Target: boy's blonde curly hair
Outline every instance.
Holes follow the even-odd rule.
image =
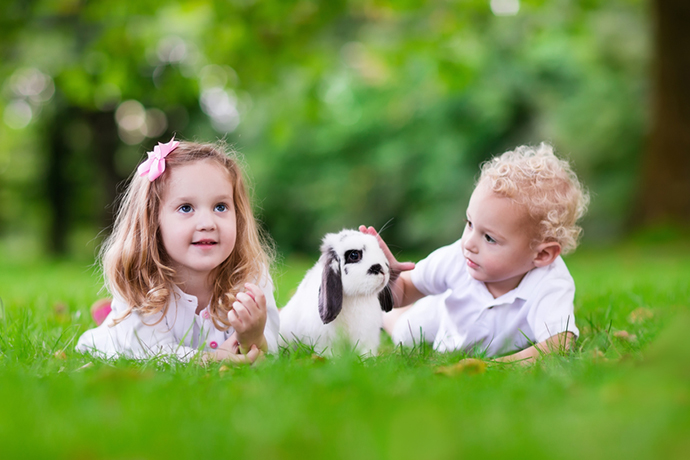
[[[538,147],[522,146],[489,160],[482,165],[478,184],[487,180],[493,192],[509,198],[526,209],[530,218],[536,225],[537,231],[533,241],[534,246],[544,242],[559,242],[562,254],[567,254],[576,248],[582,229],[576,223],[586,212],[589,202],[589,194],[583,187],[567,161],[557,158],[551,145],[542,142]]]

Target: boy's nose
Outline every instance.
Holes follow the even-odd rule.
[[[473,236],[473,232],[466,232],[463,236],[463,248],[468,251],[475,253],[477,248],[476,242]]]

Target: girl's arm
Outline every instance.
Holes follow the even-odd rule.
[[[545,340],[513,354],[504,356],[496,359],[496,361],[503,362],[520,362],[520,364],[532,364],[539,355],[569,350],[575,335],[571,332],[563,332],[552,336]]]
[[[244,354],[240,351],[240,344],[237,338],[237,332],[235,332],[223,344],[219,346],[217,350],[213,352],[205,352],[203,359],[205,361],[213,360],[220,361],[228,361],[234,364],[252,364],[263,355],[263,351],[255,345],[251,345],[248,351]]]
[[[262,290],[258,286],[246,282],[245,287],[248,291],[238,293],[232,309],[228,313],[228,319],[236,334],[239,345],[239,349],[242,354],[247,354],[253,346],[265,352],[268,351],[268,344],[264,332],[267,319],[267,315],[266,298]]]
[[[113,320],[123,316],[129,309],[128,304],[115,295],[111,303],[112,311],[100,326],[85,332],[79,339],[76,347],[77,351],[91,354],[108,359],[112,359],[123,356],[132,359],[147,359],[162,355],[177,355],[181,361],[188,361],[197,354],[197,350],[185,346],[181,346],[167,322],[165,317],[161,317],[162,313],[144,318],[136,312],[132,312],[117,324],[113,326]]]

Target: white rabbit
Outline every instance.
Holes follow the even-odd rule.
[[[333,344],[343,337],[361,353],[376,354],[380,343],[380,329],[382,325],[382,310],[391,311],[393,303],[389,286],[390,270],[388,262],[375,237],[355,230],[344,230],[336,234],[328,234],[324,237],[319,261],[306,274],[295,294],[280,313],[280,332],[282,345],[295,341],[314,346],[316,352],[333,354]]]

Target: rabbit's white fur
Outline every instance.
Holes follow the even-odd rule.
[[[333,353],[333,345],[342,336],[361,353],[375,354],[379,347],[382,322],[381,310],[390,311],[392,307],[392,299],[389,287],[390,269],[388,262],[375,237],[355,230],[344,230],[336,234],[328,234],[324,237],[319,261],[306,274],[295,294],[280,313],[280,332],[282,345],[295,341],[314,346],[316,353]]]

